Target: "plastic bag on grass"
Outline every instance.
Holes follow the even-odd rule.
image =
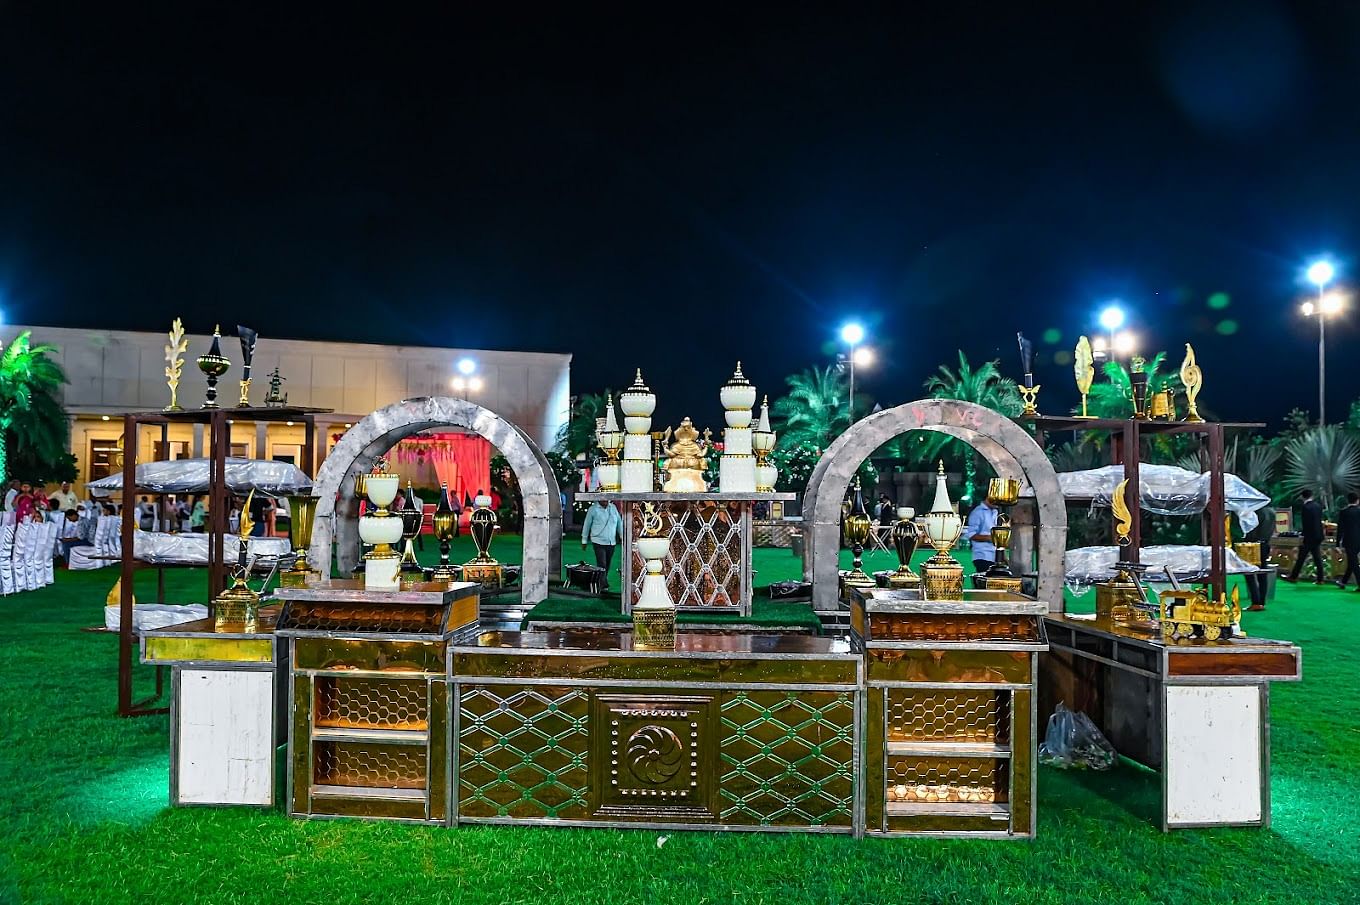
[[[1091,769],[1101,771],[1110,769],[1114,766],[1117,756],[1112,746],[1095,725],[1083,712],[1070,710],[1060,702],[1048,722],[1044,739],[1039,748],[1039,763],[1064,769]]]

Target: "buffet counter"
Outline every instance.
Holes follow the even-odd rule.
[[[1060,703],[1089,715],[1120,754],[1161,772],[1163,829],[1204,826],[1268,826],[1270,817],[1269,752],[1269,682],[1301,679],[1301,650],[1292,643],[1239,636],[1219,641],[1163,641],[1160,636],[1140,633],[1092,616],[1056,615],[1046,618],[1052,653],[1043,660],[1044,718]]]

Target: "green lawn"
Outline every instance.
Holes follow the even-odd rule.
[[[54,587],[0,600],[0,783],[0,901],[96,903],[382,902],[595,903],[836,903],[1325,902],[1360,901],[1360,697],[1351,662],[1360,624],[1360,593],[1285,585],[1267,613],[1246,615],[1249,633],[1295,640],[1305,648],[1305,682],[1276,685],[1272,697],[1273,829],[1160,832],[1153,826],[1157,776],[1124,764],[1108,775],[1041,770],[1037,841],[878,840],[806,835],[481,827],[449,829],[343,821],[297,821],[276,811],[167,808],[167,718],[116,719],[114,637],[79,630],[101,621],[102,602],[116,575],[110,570],[60,575]],[[786,551],[759,551],[756,564],[763,582],[796,574],[796,560]],[[202,598],[202,573],[168,572],[172,601]],[[139,575],[139,599],[153,599],[154,574]],[[492,551],[515,561],[515,539],[506,537]],[[881,569],[891,563],[881,553],[870,565]]]

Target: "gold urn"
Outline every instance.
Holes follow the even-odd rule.
[[[962,532],[962,522],[947,494],[947,480],[941,459],[938,467],[935,497],[931,509],[924,517],[926,535],[936,553],[923,564],[925,595],[927,599],[944,600],[961,600],[963,595],[963,566],[949,554]]]
[[[869,539],[872,531],[872,523],[863,501],[860,480],[856,475],[853,487],[853,494],[849,513],[844,520],[844,532],[846,541],[851,545],[853,558],[851,570],[844,576],[843,583],[846,588],[872,588],[876,586],[875,579],[864,572],[862,559],[865,545]]]
[[[293,566],[280,574],[280,583],[282,587],[297,588],[305,587],[309,578],[313,575],[307,560],[307,551],[310,545],[316,510],[317,499],[311,496],[291,495],[287,497],[290,515],[289,534],[295,557]]]
[[[238,575],[231,586],[220,593],[213,601],[214,617],[214,631],[218,633],[241,633],[252,634],[257,632],[260,601],[260,596],[246,585],[243,577]]]

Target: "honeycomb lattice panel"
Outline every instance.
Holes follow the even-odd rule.
[[[889,756],[887,777],[887,800],[892,801],[956,802],[1005,802],[1008,798],[1008,775],[1006,761],[985,758],[913,757]]]
[[[840,692],[740,692],[725,698],[721,706],[721,821],[741,825],[850,826],[853,817],[854,695]]]
[[[319,727],[373,729],[424,730],[428,728],[428,685],[423,681],[397,681],[385,679],[334,677],[317,677],[315,723]]]
[[[888,741],[928,741],[935,742],[1008,744],[1010,736],[1010,692],[987,690],[953,690],[933,689],[917,691],[889,688],[886,712]]]
[[[1038,639],[1038,618],[1034,616],[972,616],[949,614],[913,614],[908,618],[890,620],[876,619],[873,630],[875,640],[920,641],[998,641],[1031,642]]]
[[[315,742],[314,746],[315,768],[315,780],[316,784],[371,788],[422,789],[426,787],[426,753],[423,747],[400,745],[379,745],[331,742]]]
[[[692,503],[672,503],[669,508],[671,525],[669,554],[663,564],[668,591],[677,607],[734,607],[740,605],[742,597],[741,509],[739,505],[713,501],[697,501]],[[646,562],[634,551],[632,566],[633,602],[640,597]],[[641,533],[641,509],[633,509],[633,537]]]
[[[354,632],[396,634],[441,634],[444,607],[418,604],[316,604],[299,601],[289,601],[278,623],[278,629],[325,632]]]
[[[587,816],[589,798],[588,733],[589,693],[578,688],[491,686],[463,686],[459,697],[458,758],[459,815],[465,817],[497,817],[582,819]]]

